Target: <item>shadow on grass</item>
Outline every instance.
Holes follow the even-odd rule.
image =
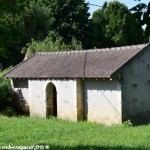
[[[99,146],[100,147],[96,146],[84,146],[86,147],[80,146],[76,146],[78,147],[63,147],[65,148],[59,147],[53,147],[49,149],[56,150],[148,150],[148,147],[147,149],[141,148],[135,148],[121,147],[122,146],[118,147],[109,147],[105,146],[107,147]]]
[[[141,147],[132,148],[130,147],[118,146],[114,147],[116,146],[80,146],[80,145],[75,147],[71,147],[67,146],[69,147],[65,146],[67,147],[55,146],[51,146],[48,144],[37,144],[40,145],[49,145],[49,150],[149,150],[150,148],[145,148],[141,146]],[[44,150],[46,150],[45,148]]]

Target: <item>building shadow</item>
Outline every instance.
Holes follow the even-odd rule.
[[[13,92],[13,97],[12,104],[14,109],[15,107],[15,111],[19,113],[19,114],[28,115],[29,115],[29,105],[28,105],[26,100],[24,99],[21,89],[17,89],[19,90]]]

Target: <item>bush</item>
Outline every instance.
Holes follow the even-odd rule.
[[[50,35],[48,36],[42,41],[37,41],[33,39],[32,39],[31,43],[28,43],[26,48],[23,48],[22,51],[23,53],[27,52],[27,55],[28,57],[31,56],[37,52],[48,52],[63,51],[76,50],[80,50],[82,49],[82,45],[81,42],[80,42],[74,38],[73,38],[71,42],[67,44],[64,43],[61,37],[57,37],[54,41],[51,35]]]
[[[12,92],[10,82],[9,80],[2,77],[0,77],[0,109],[2,109],[6,106],[10,104],[11,99],[12,95]]]
[[[19,108],[17,107],[22,106],[22,103],[18,102],[18,96],[18,94],[12,89],[10,79],[3,77],[4,74],[9,71],[12,67],[10,67],[2,71],[0,71],[0,113],[4,115],[10,116],[17,115],[21,115],[25,113],[27,113],[21,109],[17,109]],[[18,104],[19,106],[17,106],[17,102],[18,103],[20,104]]]
[[[12,67],[8,67],[10,68],[4,70],[0,72],[0,111],[1,111],[8,106],[12,106],[11,105],[13,94],[11,86],[10,79],[8,79],[2,76],[6,73],[6,72],[10,70]]]
[[[16,114],[13,108],[9,106],[7,106],[7,107],[3,109],[2,114],[10,117],[11,116],[12,116]]]

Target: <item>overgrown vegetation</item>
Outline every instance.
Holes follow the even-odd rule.
[[[39,119],[23,117],[17,118],[11,118],[0,116],[0,135],[1,139],[0,142],[0,146],[5,145],[12,145],[10,146],[19,145],[28,145],[26,146],[33,145],[33,146],[40,145],[49,145],[51,150],[55,149],[58,150],[68,149],[77,150],[83,149],[86,150],[140,150],[146,150],[150,149],[150,138],[149,134],[150,130],[150,125],[144,126],[138,126],[138,127],[119,125],[121,126],[116,126],[106,127],[102,125],[93,123],[85,122],[71,122],[59,120],[54,118],[46,119]]]
[[[57,37],[54,41],[50,35],[48,36],[42,41],[35,41],[33,38],[31,43],[27,44],[27,47],[25,48],[23,48],[23,52],[27,52],[27,55],[28,57],[36,53],[37,52],[50,52],[63,51],[76,50],[80,50],[82,49],[82,45],[81,42],[80,42],[73,38],[71,42],[69,43],[71,44],[65,44],[62,39],[61,37]]]
[[[11,102],[12,94],[12,90],[10,82],[10,79],[4,78],[3,75],[10,69],[5,69],[5,70],[0,72],[0,108],[1,110],[8,106],[10,106]]]
[[[68,46],[72,45],[72,41],[75,39],[82,44],[87,32],[88,24],[88,19],[89,15],[88,10],[88,4],[83,1],[85,0],[79,0],[75,1],[69,0],[62,1],[58,0],[23,0],[25,1],[17,0],[11,0],[11,2],[8,0],[0,0],[0,68],[5,68],[11,65],[15,65],[21,61],[22,61],[24,55],[21,54],[21,49],[27,45],[34,42],[31,40],[33,39],[39,43],[39,47],[41,47],[41,42],[45,43],[43,42],[49,34],[52,38],[50,43],[57,43],[57,36],[61,38],[61,43],[58,45],[64,44]]]
[[[140,27],[131,13],[126,6],[118,1],[114,1],[109,3],[106,2],[104,3],[102,8],[94,12],[92,17],[93,29],[93,46],[96,46],[100,48],[103,47],[122,46],[127,45],[138,44],[143,42],[143,30],[141,26]]]
[[[13,66],[17,64],[22,61],[26,51],[22,55],[21,50],[26,46],[25,50],[32,48],[33,51],[39,51],[48,50],[53,48],[53,51],[67,50],[78,49],[78,43],[84,49],[109,47],[126,45],[137,44],[145,42],[148,42],[148,38],[150,33],[149,27],[150,29],[149,17],[150,11],[149,7],[150,3],[146,5],[146,4],[141,3],[129,10],[126,6],[118,1],[114,1],[109,3],[104,3],[103,7],[99,9],[93,14],[92,18],[88,17],[91,15],[88,12],[89,7],[88,3],[85,3],[85,0],[75,0],[77,1],[69,0],[23,0],[25,1],[17,0],[0,0],[0,69],[8,68],[11,64]],[[146,25],[145,31],[141,26]]]
[[[0,113],[5,115],[10,116],[14,115],[15,113],[13,106],[13,101],[14,93],[11,86],[10,79],[3,77],[4,74],[9,71],[12,67],[10,67],[0,72]]]

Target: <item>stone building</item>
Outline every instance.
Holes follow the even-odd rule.
[[[62,119],[75,121],[84,120],[101,123],[109,125],[114,124],[119,124],[123,121],[130,118],[140,120],[141,118],[148,119],[150,114],[150,44],[144,44],[142,45],[127,46],[121,47],[111,48],[63,52],[43,52],[37,53],[28,59],[16,66],[4,76],[11,78],[13,89],[21,96],[21,101],[25,101],[29,108],[30,116],[39,117],[43,117],[45,118],[52,115]]]

